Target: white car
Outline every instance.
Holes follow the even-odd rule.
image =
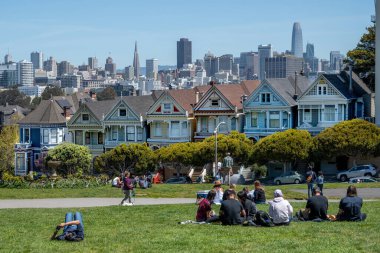
[[[371,164],[367,165],[360,165],[352,167],[350,170],[344,171],[341,172],[337,174],[337,179],[343,182],[350,178],[367,176],[372,177],[376,175],[377,174],[377,170],[375,166]]]
[[[371,177],[365,176],[367,177],[359,177],[351,178],[349,181],[349,183],[365,183],[380,182],[376,179]]]

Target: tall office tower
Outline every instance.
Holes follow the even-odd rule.
[[[124,72],[126,81],[127,80],[132,80],[134,77],[134,67],[132,66],[126,66]]]
[[[222,71],[229,72],[230,74],[232,73],[233,63],[233,55],[231,54],[226,54],[219,57],[219,70]]]
[[[344,57],[341,53],[340,55],[340,51],[331,51],[330,54],[330,70],[333,71],[340,71],[343,65],[343,61]]]
[[[219,57],[215,57],[214,55],[209,52],[204,56],[204,68],[208,77],[211,77],[215,75],[215,73],[219,72]]]
[[[314,56],[314,44],[308,43],[307,42],[306,49],[305,57],[306,59],[309,58],[313,58]]]
[[[179,42],[178,40],[177,43],[177,69],[178,69],[182,68],[184,64],[191,64],[192,62],[192,42],[187,39],[188,38],[180,38]]]
[[[5,87],[13,86],[18,84],[17,75],[17,64],[15,63],[10,63],[8,64],[0,64],[0,86]]]
[[[32,52],[30,58],[31,56],[31,61],[33,64],[34,71],[36,69],[43,69],[43,53],[41,52],[34,51],[36,52]]]
[[[117,64],[113,63],[113,59],[110,57],[109,56],[106,60],[105,69],[105,71],[108,71],[110,75],[115,75],[116,73],[116,65]]]
[[[240,55],[240,62],[239,69],[240,79],[243,80],[252,80],[256,78],[254,77],[257,77],[259,73],[259,56],[257,52],[242,52]]]
[[[290,55],[286,55],[284,56],[279,56],[267,58],[265,60],[265,66],[266,78],[286,78],[290,76],[294,76],[295,72],[301,73],[300,72],[303,67],[303,59]]]
[[[272,47],[271,44],[268,44],[264,45],[260,45],[258,46],[259,62],[259,73],[258,77],[261,81],[262,80],[265,78],[265,59],[268,58],[273,57]]]
[[[146,77],[149,78],[153,78],[155,80],[157,79],[158,71],[158,59],[153,58],[151,59],[147,59],[146,62]]]
[[[97,69],[98,67],[98,59],[95,57],[89,57],[88,60],[88,64],[91,70],[92,69]]]
[[[49,59],[48,60],[44,62],[44,69],[45,71],[49,71],[52,72],[52,76],[57,76],[57,65],[56,61],[53,57],[49,57]]]
[[[134,75],[137,80],[139,80],[140,72],[140,68],[139,57],[137,49],[137,40],[135,43],[134,56],[133,63],[134,71]]]
[[[320,62],[320,70],[324,72],[328,72],[330,69],[330,62],[326,59],[321,59]]]
[[[204,60],[202,59],[196,59],[195,64],[196,67],[202,67],[203,69],[204,65]]]
[[[33,63],[25,60],[24,60],[17,63],[17,74],[18,84],[24,86],[33,86],[34,78]]]
[[[73,66],[67,61],[63,61],[59,63],[58,62],[57,73],[58,71],[58,76],[61,76],[67,74],[72,74],[73,72]]]
[[[4,58],[4,64],[8,64],[12,63],[12,55],[10,55],[9,53],[5,55]]]
[[[303,47],[302,30],[300,24],[301,23],[296,22],[293,24],[292,39],[291,51],[294,56],[302,58],[303,56]]]

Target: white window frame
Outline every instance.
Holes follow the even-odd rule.
[[[127,141],[135,141],[135,126],[127,126]]]
[[[278,111],[270,111],[269,114],[269,128],[280,128],[280,112]]]
[[[163,103],[162,106],[162,112],[165,114],[170,114],[172,111],[172,107],[171,103]],[[169,108],[166,108],[167,107]]]
[[[211,106],[214,107],[219,107],[220,103],[220,99],[211,99]]]
[[[271,93],[265,92],[264,92],[260,94],[260,102],[263,103],[271,103]]]
[[[46,128],[45,128],[41,131],[43,131],[42,138],[42,142],[45,144],[49,144],[50,138],[50,129]]]
[[[127,109],[123,108],[120,108],[119,111],[119,117],[127,117]],[[125,111],[125,115],[121,115],[121,111]]]
[[[137,141],[142,141],[143,139],[143,128],[141,127],[137,127]]]
[[[335,105],[325,105],[324,108],[324,121],[330,122],[334,122],[335,120]]]
[[[303,122],[310,123],[312,122],[311,109],[304,109],[303,114]]]
[[[24,128],[24,134],[23,135],[24,143],[30,143],[30,137],[31,139],[30,131],[31,133],[30,128]],[[26,139],[26,132],[28,132],[28,139]]]
[[[87,113],[83,113],[82,116],[82,121],[86,122],[90,120],[90,115]],[[84,119],[85,117],[86,115],[88,118],[89,119]]]
[[[322,96],[327,95],[327,84],[320,84],[318,85],[317,86],[317,93],[319,96],[324,95]]]
[[[58,133],[57,129],[50,129],[50,143],[54,144],[58,143]]]
[[[180,132],[180,121],[172,121],[170,126],[171,126],[170,132],[170,136],[175,137],[179,137],[181,133]]]
[[[259,113],[255,111],[256,112],[251,112],[251,127],[255,127],[256,128],[258,127],[258,123]],[[255,119],[255,124],[254,122]]]
[[[157,121],[154,125],[154,136],[157,137],[161,137],[162,135],[162,124],[158,122]]]

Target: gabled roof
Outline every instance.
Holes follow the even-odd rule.
[[[26,109],[17,105],[7,105],[5,106],[0,106],[0,111],[4,116],[4,122],[0,122],[1,125],[1,123],[4,125],[8,125],[16,123],[21,119],[25,117],[30,111],[29,109]],[[16,116],[16,118],[13,118],[13,116]]]
[[[298,76],[297,79],[297,85],[295,89],[295,81],[294,77],[291,76],[287,78],[271,78],[265,79],[276,92],[291,106],[297,105],[296,101],[296,97],[293,95],[297,94],[299,96],[305,92],[310,85],[310,83],[306,77],[302,76]],[[296,88],[296,93],[295,91]]]
[[[145,95],[143,96],[131,96],[123,97],[123,99],[137,115],[142,115],[144,119],[145,117],[146,119],[146,114],[155,101],[153,96],[149,95]]]
[[[102,121],[104,116],[114,107],[119,100],[115,99],[114,100],[94,101],[90,101],[85,103],[85,105],[93,114],[99,121]]]
[[[178,104],[180,104],[183,109],[189,113],[193,113],[193,109],[191,105],[196,103],[196,98],[195,93],[193,89],[185,89],[183,90],[169,90],[169,94],[175,99]]]
[[[250,94],[259,86],[260,82],[259,80],[247,80],[245,81],[244,81],[239,84],[224,84],[216,85],[216,88],[221,91],[221,92],[228,100],[232,105],[237,107],[238,110],[242,110],[243,106],[241,102],[241,98],[244,94],[248,96]]]
[[[38,107],[26,116],[26,117],[19,121],[20,124],[64,124],[66,123],[66,119],[63,115],[63,111],[61,107],[59,106],[55,100],[42,100]]]
[[[366,94],[370,94],[372,93],[366,84],[353,72],[352,73],[352,83],[353,93],[350,93],[349,88],[350,80],[350,76],[348,71],[342,71],[338,74],[321,74],[333,85],[348,99],[360,97]]]

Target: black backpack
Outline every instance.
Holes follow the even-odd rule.
[[[258,210],[255,216],[255,221],[256,225],[261,226],[269,227],[273,227],[274,225],[274,224],[271,219],[269,215],[269,214],[264,211]]]

